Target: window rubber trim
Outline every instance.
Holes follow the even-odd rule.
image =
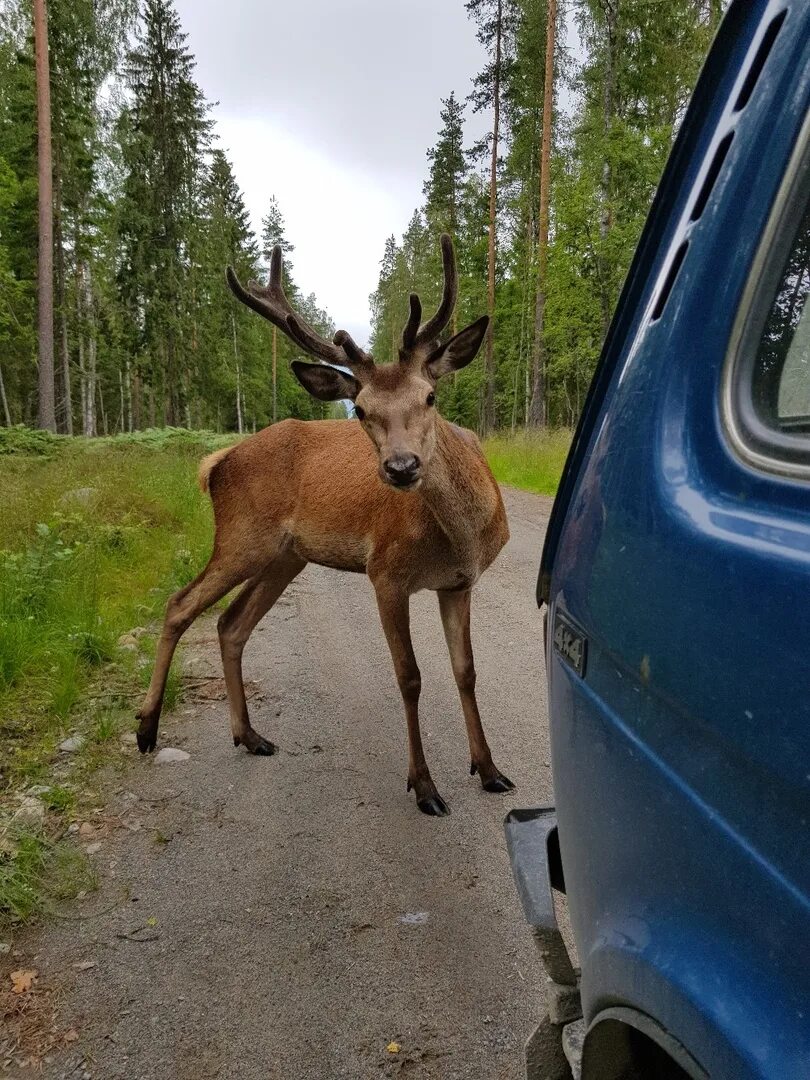
[[[753,373],[762,336],[790,250],[796,238],[797,209],[803,215],[810,195],[810,111],[808,111],[778,191],[746,283],[732,331],[721,382],[721,414],[723,429],[736,456],[744,463],[756,469],[791,479],[810,480],[810,436],[799,436],[777,431],[764,423],[755,410],[752,395]]]

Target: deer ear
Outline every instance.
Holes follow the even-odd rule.
[[[294,361],[291,366],[296,378],[311,395],[321,400],[330,401],[349,399],[354,400],[360,389],[360,383],[351,375],[333,367],[323,364]]]
[[[430,377],[435,380],[444,375],[467,366],[475,357],[485,336],[489,322],[489,317],[485,315],[461,331],[433,352],[425,363],[425,367]]]

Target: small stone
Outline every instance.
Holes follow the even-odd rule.
[[[137,640],[138,639],[148,634],[147,628],[141,626],[133,627],[129,634],[129,635]]]
[[[190,754],[178,748],[164,747],[155,756],[154,760],[156,764],[177,763],[185,762],[190,759]]]
[[[29,788],[26,793],[30,796],[39,797],[50,792],[51,791],[51,787],[47,785],[36,785]]]
[[[83,838],[93,837],[97,833],[95,828],[90,822],[83,822],[79,828],[79,835]]]
[[[11,950],[11,944],[7,942],[0,942],[0,955],[4,955],[8,954]]]
[[[68,506],[72,504],[76,505],[87,506],[94,502],[97,494],[97,489],[90,487],[82,487],[64,493],[60,500],[60,506]]]
[[[96,962],[92,960],[84,960],[72,964],[73,968],[79,971],[84,971],[89,970],[96,967]]]
[[[26,796],[22,801],[20,806],[12,818],[14,822],[21,825],[33,827],[40,826],[44,822],[45,816],[45,806],[38,798],[30,796]]]
[[[117,646],[120,650],[127,651],[137,651],[138,647],[138,639],[131,634],[122,634],[117,641]]]
[[[136,732],[127,732],[122,735],[120,740],[122,744],[127,745],[136,745],[137,741]]]
[[[93,855],[99,852],[102,846],[100,842],[95,842],[89,844],[85,846],[85,852],[89,855]]]
[[[415,912],[411,913],[406,913],[399,917],[399,922],[408,926],[414,926],[423,925],[428,921],[429,913],[427,912]]]
[[[73,753],[81,750],[85,743],[85,738],[81,735],[74,735],[61,742],[59,746],[59,750],[66,753]]]
[[[66,831],[68,835],[74,835],[79,833],[79,824],[75,822],[71,822]]]

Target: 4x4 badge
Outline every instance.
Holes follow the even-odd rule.
[[[582,678],[585,672],[587,653],[587,639],[572,626],[564,616],[555,612],[553,640],[554,649],[568,665],[573,668]]]

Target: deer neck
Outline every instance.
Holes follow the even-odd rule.
[[[474,557],[488,535],[500,529],[505,516],[500,493],[475,437],[438,416],[436,422],[436,447],[421,488],[421,493],[442,530],[462,557]]]

